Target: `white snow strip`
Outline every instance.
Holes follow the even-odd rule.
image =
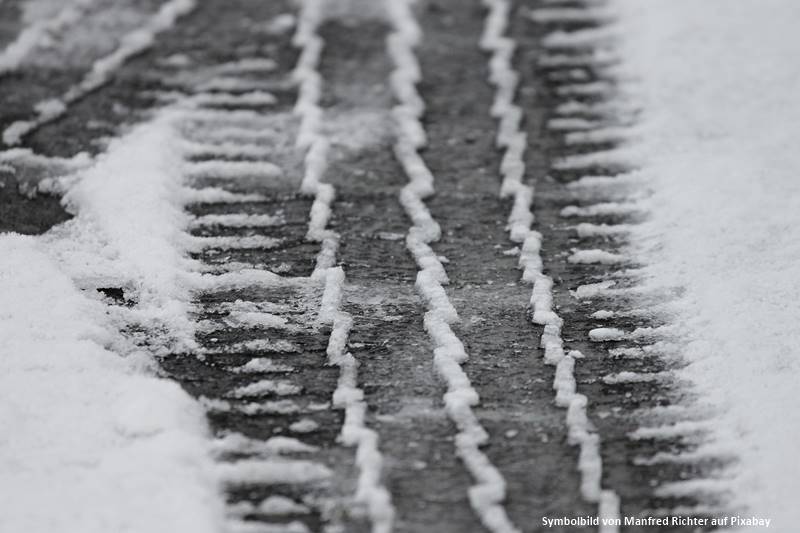
[[[518,76],[512,65],[513,41],[505,37],[512,3],[507,0],[484,0],[484,5],[489,9],[481,41],[481,47],[492,53],[489,64],[490,72],[489,81],[497,88],[492,113],[498,120],[498,146],[505,149],[500,171],[503,179],[500,196],[514,195],[514,203],[507,227],[511,240],[522,244],[518,267],[523,270],[522,280],[534,284],[531,299],[534,321],[545,327],[539,343],[545,351],[545,362],[557,365],[554,383],[557,405],[567,408],[567,425],[570,444],[580,446],[578,469],[581,474],[581,494],[586,501],[598,503],[598,515],[601,522],[619,517],[619,497],[612,491],[603,489],[601,485],[602,466],[599,438],[592,430],[586,414],[586,397],[577,393],[573,370],[575,359],[583,356],[577,350],[565,356],[560,332],[562,320],[552,309],[552,279],[543,274],[540,252],[542,235],[530,228],[534,219],[531,209],[534,193],[533,188],[522,183],[524,172],[523,155],[527,142],[520,128],[522,110],[513,104],[514,92]],[[569,10],[546,9],[532,12],[550,16],[555,15],[564,16]],[[613,533],[618,529],[614,526],[604,526],[604,532]]]
[[[612,280],[606,280],[606,281],[589,284],[581,285],[573,292],[577,299],[590,299],[606,293],[608,289],[614,286],[615,282]]]
[[[294,460],[279,458],[273,459],[245,459],[234,462],[224,462],[217,465],[218,474],[222,481],[232,486],[239,486],[273,484],[300,484],[317,483],[332,477],[332,471],[321,463],[304,460]]]
[[[274,495],[266,498],[257,505],[247,501],[242,501],[229,505],[228,510],[228,514],[241,516],[258,514],[262,515],[271,516],[303,515],[311,512],[309,507],[284,496],[278,495]]]
[[[281,239],[266,236],[256,235],[250,236],[191,236],[187,248],[193,251],[198,251],[211,249],[226,250],[267,249],[275,248],[282,242]]]
[[[658,487],[654,490],[654,496],[664,498],[683,498],[687,497],[721,499],[730,492],[731,479],[693,479],[663,484]]]
[[[269,106],[277,103],[277,98],[271,93],[265,91],[258,90],[244,93],[224,93],[220,92],[214,93],[203,93],[194,95],[190,98],[190,102],[201,106],[205,106],[254,107]]]
[[[280,177],[284,174],[282,170],[278,165],[265,161],[237,161],[215,160],[187,162],[185,164],[187,175],[193,179],[201,179],[206,178],[217,179],[262,178],[266,180]]]
[[[297,345],[287,340],[283,339],[273,340],[265,338],[252,339],[254,340],[243,341],[236,343],[225,344],[216,348],[201,349],[200,353],[211,355],[219,354],[264,352],[297,353],[301,352],[301,348]]]
[[[274,116],[268,115],[252,109],[238,109],[234,110],[214,108],[199,107],[189,99],[181,103],[187,108],[186,113],[187,118],[194,127],[202,126],[206,129],[211,127],[223,129],[225,133],[235,133],[237,129],[260,138],[264,138],[266,134],[275,140],[277,133],[276,128],[276,120]],[[193,139],[193,135],[209,135],[219,138],[219,134],[212,131],[192,132],[190,127],[188,136]],[[224,139],[230,141],[233,139]]]
[[[731,492],[726,502],[773,521],[770,530],[795,531],[800,515],[796,502],[800,489],[800,464],[795,446],[800,434],[800,361],[798,357],[800,302],[800,153],[795,148],[800,126],[800,67],[798,63],[800,11],[793,0],[702,0],[612,0],[620,14],[620,39],[626,61],[625,71],[642,112],[638,138],[628,146],[637,151],[641,172],[648,177],[653,194],[647,221],[631,232],[632,243],[647,266],[644,272],[645,288],[680,287],[674,320],[683,333],[685,365],[675,376],[692,385],[691,392],[717,408],[709,439],[735,445],[738,458],[717,488]],[[737,430],[733,439],[725,432],[729,427]],[[744,527],[742,531],[762,531],[757,527]]]
[[[625,257],[619,254],[609,252],[604,250],[596,249],[592,249],[590,250],[579,250],[572,253],[568,258],[568,262],[575,264],[616,264],[625,261]]]
[[[270,58],[256,57],[246,58],[235,61],[224,63],[214,68],[218,73],[223,74],[266,73],[274,71],[278,66],[275,60]]]
[[[254,327],[284,329],[292,329],[288,325],[288,319],[278,315],[262,312],[248,312],[232,311],[224,320],[228,326],[239,327]]]
[[[589,336],[590,340],[597,342],[614,341],[623,339],[626,333],[622,330],[617,328],[595,328],[589,331]]]
[[[625,371],[606,375],[601,378],[603,383],[611,385],[618,384],[645,383],[662,380],[669,376],[671,373],[658,373],[636,372]]]
[[[359,473],[354,502],[366,506],[373,533],[390,533],[393,528],[395,512],[389,491],[383,486],[381,479],[383,457],[379,449],[378,433],[365,426],[366,403],[357,382],[358,361],[346,350],[347,340],[352,323],[352,316],[340,309],[345,279],[344,269],[335,266],[340,237],[335,231],[327,229],[335,193],[334,187],[321,181],[326,170],[329,141],[322,132],[322,109],[319,104],[322,82],[318,67],[324,43],[317,31],[323,16],[323,0],[303,0],[293,41],[302,50],[292,77],[300,85],[294,111],[301,119],[296,145],[306,151],[301,192],[314,195],[310,216],[307,238],[322,245],[311,277],[323,281],[324,291],[318,321],[332,327],[327,349],[328,363],[339,367],[340,372],[337,387],[333,395],[333,406],[344,410],[344,422],[339,436],[343,445],[356,447],[356,463]]]
[[[705,420],[703,421],[682,421],[671,424],[653,427],[641,427],[629,434],[629,438],[634,440],[655,439],[672,439],[678,437],[688,437],[701,436],[713,429],[713,422]]]
[[[620,60],[617,55],[604,51],[594,51],[589,53],[575,54],[544,54],[537,58],[537,62],[541,67],[550,68],[592,68],[596,70],[600,70],[617,64]],[[577,95],[593,94],[579,91],[572,94]],[[570,94],[568,92],[562,93],[557,88],[557,94],[565,96]],[[601,82],[605,90],[608,88],[605,82]],[[578,72],[585,74],[581,69]]]
[[[721,459],[731,459],[735,458],[735,451],[731,446],[727,446],[716,444],[703,444],[692,450],[678,453],[666,452],[658,452],[650,456],[639,456],[632,459],[635,465],[683,464],[691,464],[703,461],[718,461]]]
[[[266,200],[265,196],[259,194],[247,193],[234,193],[218,187],[209,187],[197,189],[188,187],[183,190],[183,195],[187,203],[207,204],[230,203],[239,203],[262,202]]]
[[[284,217],[280,215],[252,214],[209,214],[197,217],[191,221],[191,227],[212,227],[216,226],[230,228],[252,228],[267,227],[279,225],[285,222]]]
[[[231,454],[246,455],[271,456],[285,454],[294,454],[313,453],[319,451],[317,447],[306,444],[295,438],[279,436],[271,437],[267,440],[253,439],[239,433],[230,432],[214,440],[213,445],[214,454],[221,455]]]
[[[123,36],[118,47],[111,53],[95,61],[91,69],[78,84],[72,87],[59,98],[40,102],[35,106],[38,115],[32,120],[14,122],[3,131],[3,142],[8,145],[18,145],[24,136],[44,125],[57,119],[64,115],[70,105],[106,84],[120,67],[132,57],[151,47],[155,42],[156,35],[172,27],[180,16],[184,16],[195,8],[196,0],[169,0],[141,27]]]
[[[280,141],[282,134],[274,130],[274,123],[271,127],[253,129],[241,124],[237,124],[236,121],[225,121],[221,117],[208,121],[214,124],[214,128],[201,128],[187,129],[183,134],[189,139],[202,143],[225,144],[229,143],[244,144],[262,144],[262,149],[275,144]]]
[[[256,416],[266,414],[279,415],[283,415],[300,413],[303,409],[295,402],[291,400],[282,400],[242,403],[236,403],[226,400],[206,398],[202,397],[199,402],[210,412],[224,413],[235,412],[250,416]]]
[[[270,379],[264,379],[259,381],[243,386],[237,388],[227,394],[226,397],[239,399],[266,396],[271,395],[284,396],[295,395],[301,392],[303,388],[288,381],[278,381]]]
[[[629,139],[636,133],[632,128],[612,127],[608,127],[587,131],[581,131],[569,132],[563,137],[567,145],[587,145],[609,143],[620,143]]]
[[[264,287],[285,286],[294,286],[307,283],[307,278],[294,278],[282,277],[279,275],[265,270],[247,269],[242,269],[234,271],[227,272],[217,275],[202,275],[196,276],[191,279],[192,284],[195,290],[199,290],[210,292],[217,290],[221,291],[239,289],[258,286]]]
[[[262,90],[273,86],[259,79],[238,77],[234,76],[219,76],[197,85],[196,90],[201,91],[216,91],[232,93],[245,93]]]
[[[235,367],[231,367],[230,370],[235,373],[251,373],[255,374],[264,373],[288,373],[294,370],[292,366],[281,363],[278,363],[269,358],[253,358],[243,365]]]
[[[605,125],[601,122],[596,120],[592,120],[581,118],[568,117],[566,118],[556,118],[550,119],[547,123],[547,128],[556,131],[583,131],[587,130],[598,129]]]
[[[628,224],[610,225],[606,224],[581,223],[576,226],[576,232],[580,238],[588,238],[600,236],[609,237],[619,235],[627,235],[631,230],[632,226]]]
[[[626,148],[614,148],[608,150],[598,151],[585,154],[567,156],[553,162],[552,167],[557,170],[590,170],[596,168],[626,168],[634,166],[636,162],[632,157],[632,151]]]
[[[268,156],[272,153],[270,146],[263,143],[237,142],[208,142],[186,141],[184,150],[189,157],[196,157],[200,156],[209,157],[213,157],[219,159],[228,159],[247,158],[261,160]]]
[[[606,203],[599,203],[586,206],[566,206],[560,212],[561,217],[590,217],[613,216],[622,216],[635,215],[643,212],[647,208],[643,202],[629,202],[625,203],[615,202],[610,202]]]

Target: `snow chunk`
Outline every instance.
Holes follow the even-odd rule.
[[[589,331],[589,336],[590,340],[597,342],[614,341],[623,339],[626,333],[622,330],[617,328],[604,328],[595,328]]]
[[[580,250],[573,253],[568,259],[569,263],[582,264],[614,264],[622,262],[625,260],[624,256],[598,249],[593,249],[591,250]]]

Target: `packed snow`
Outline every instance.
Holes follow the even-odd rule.
[[[734,505],[741,505],[750,513],[772,520],[771,529],[783,532],[795,531],[800,517],[796,501],[800,490],[800,464],[795,446],[800,433],[800,353],[800,325],[800,153],[796,148],[800,125],[800,65],[797,60],[800,55],[800,11],[795,0],[615,0],[626,78],[635,80],[631,87],[643,109],[638,138],[633,143],[644,176],[652,190],[648,222],[631,230],[640,256],[649,260],[644,281],[654,290],[682,288],[675,319],[687,341],[683,352],[690,365],[678,374],[693,384],[702,401],[722,410],[713,423],[711,440],[735,446],[739,461],[714,488],[734,491]],[[708,486],[686,484],[686,493]]]
[[[132,323],[176,333],[173,337],[162,335],[164,349],[191,338],[186,315],[189,295],[181,236],[185,222],[181,206],[180,172],[168,118],[138,127],[111,145],[107,153],[60,185],[76,217],[35,238],[6,233],[0,237],[0,381],[4,399],[0,404],[0,427],[7,429],[0,441],[0,511],[4,530],[34,533],[66,529],[86,533],[114,531],[157,532],[214,532],[222,527],[224,515],[217,472],[213,465],[203,408],[173,382],[156,377],[152,356],[118,333],[122,326]],[[110,304],[97,289],[123,287],[125,299],[139,304],[133,308]]]

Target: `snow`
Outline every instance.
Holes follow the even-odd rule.
[[[238,373],[288,373],[293,371],[294,367],[284,364],[275,362],[274,360],[267,358],[253,358],[243,365],[231,370]]]
[[[78,284],[93,289],[100,287],[123,287],[127,297],[138,304],[131,314],[146,327],[166,329],[171,334],[158,337],[163,351],[193,346],[193,327],[188,317],[191,286],[187,276],[193,265],[184,255],[191,242],[183,231],[188,223],[188,216],[183,211],[184,200],[181,167],[181,153],[175,140],[174,115],[167,113],[150,122],[139,126],[123,137],[111,142],[107,152],[99,157],[94,165],[79,174],[79,181],[66,192],[63,202],[79,215],[42,237],[48,244],[51,253]]]
[[[221,528],[223,509],[209,452],[204,411],[175,383],[150,376],[148,355],[134,352],[124,358],[104,347],[115,344],[115,325],[111,323],[104,304],[77,289],[42,239],[7,234],[0,236],[0,387],[5,393],[0,408],[0,426],[6,429],[0,441],[0,497],[4,530],[42,533],[64,528],[85,533],[114,531],[153,532],[216,532]]]
[[[279,516],[303,514],[309,514],[310,510],[307,506],[300,504],[289,498],[278,495],[274,495],[265,499],[257,505],[247,501],[238,502],[229,506],[229,513],[240,515],[247,515],[258,514],[274,516]]]
[[[800,469],[795,443],[800,433],[800,397],[797,393],[800,370],[798,354],[800,303],[800,203],[800,154],[795,148],[800,120],[797,89],[800,84],[800,39],[797,35],[800,14],[793,0],[614,0],[619,12],[626,73],[639,79],[633,87],[643,110],[639,139],[633,144],[653,189],[649,221],[633,231],[635,243],[650,263],[645,272],[652,289],[679,286],[685,290],[675,318],[685,335],[684,355],[690,364],[678,374],[692,383],[703,399],[722,410],[713,425],[717,440],[724,440],[724,429],[732,429],[740,460],[719,487],[734,492],[735,503],[758,515],[774,519],[771,527],[782,532],[794,531],[800,515],[795,502],[800,491]]]
[[[449,280],[443,265],[447,260],[435,254],[430,245],[441,237],[441,230],[423,201],[434,193],[434,177],[419,153],[427,141],[422,120],[425,105],[415,86],[421,79],[420,67],[414,50],[422,36],[409,0],[386,3],[392,30],[387,39],[387,49],[394,66],[390,81],[397,104],[393,109],[396,125],[395,155],[409,181],[400,193],[400,201],[412,223],[406,239],[406,246],[414,257],[419,269],[415,286],[426,303],[424,326],[434,344],[434,364],[437,372],[448,386],[443,398],[446,412],[459,431],[455,436],[456,452],[475,481],[468,491],[470,504],[486,528],[497,533],[512,533],[518,531],[507,516],[503,503],[505,496],[505,479],[479,448],[487,443],[489,437],[471,409],[480,401],[461,365],[468,357],[463,345],[450,326],[460,320],[443,287]],[[502,25],[503,19],[494,17]]]
[[[340,308],[346,279],[344,269],[335,266],[340,237],[338,233],[327,228],[335,195],[335,187],[322,181],[326,170],[330,142],[322,132],[323,111],[319,104],[323,79],[317,69],[325,41],[316,33],[323,17],[323,3],[319,0],[303,0],[293,42],[300,50],[300,55],[292,76],[299,86],[294,112],[301,118],[295,146],[306,151],[301,193],[314,195],[306,238],[321,244],[312,277],[324,284],[318,322],[332,327],[327,348],[328,364],[339,367],[339,378],[332,400],[334,407],[344,409],[344,420],[340,434],[343,445],[356,447],[355,461],[359,471],[353,502],[366,507],[374,533],[389,533],[393,527],[395,512],[389,491],[383,486],[381,478],[383,458],[379,448],[378,434],[366,426],[365,419],[367,408],[362,390],[358,387],[357,372],[359,363],[346,348],[353,318]]]
[[[589,331],[589,336],[590,340],[598,342],[621,340],[625,337],[625,332],[617,328],[604,328],[595,328]]]
[[[228,484],[237,486],[275,484],[297,484],[316,483],[326,480],[332,476],[332,471],[324,465],[313,461],[280,458],[260,459],[252,459],[248,458],[232,462],[223,462],[216,465],[220,478]]]
[[[265,440],[250,438],[238,433],[230,432],[214,440],[213,444],[215,453],[219,455],[229,454],[248,455],[270,455],[312,453],[319,449],[304,443],[295,438],[278,436],[272,437]]]
[[[592,249],[588,250],[578,250],[572,253],[568,258],[568,262],[575,264],[616,264],[624,261],[625,257],[619,254],[614,253],[599,249]]]
[[[208,178],[221,179],[233,179],[251,177],[267,180],[272,180],[283,175],[283,170],[276,164],[265,161],[237,161],[215,160],[188,162],[185,165],[189,176],[194,179]]]
[[[195,0],[169,0],[162,5],[157,12],[148,18],[141,27],[137,28],[122,36],[116,49],[112,52],[96,60],[80,82],[69,89],[57,99],[47,99],[36,105],[37,115],[34,119],[25,121],[15,121],[3,131],[3,142],[8,145],[15,145],[20,143],[23,137],[41,126],[62,116],[67,111],[68,106],[107,83],[115,72],[132,57],[143,52],[154,44],[156,35],[172,27],[180,16],[184,16],[195,8]],[[11,68],[15,68],[20,61],[16,59],[10,62]],[[87,0],[80,2],[88,5]]]
[[[523,271],[522,280],[533,284],[531,299],[534,323],[544,326],[540,341],[546,364],[556,364],[556,373],[553,386],[556,391],[555,404],[567,409],[567,424],[570,444],[579,446],[580,452],[578,468],[581,474],[581,494],[584,500],[598,503],[598,515],[602,522],[619,517],[619,497],[612,491],[602,489],[602,460],[600,456],[600,438],[592,430],[586,414],[587,397],[577,393],[574,372],[575,359],[583,356],[576,350],[565,356],[561,334],[562,320],[553,309],[552,278],[544,274],[540,251],[542,235],[531,228],[534,218],[531,208],[534,196],[534,188],[523,183],[525,168],[523,156],[527,145],[527,137],[521,129],[524,112],[514,101],[518,78],[511,61],[516,42],[504,36],[509,20],[511,5],[507,0],[485,0],[484,4],[488,9],[480,45],[485,50],[491,52],[489,63],[489,82],[495,86],[495,98],[490,112],[499,121],[496,144],[505,151],[499,168],[502,178],[500,197],[513,196],[514,200],[507,226],[511,240],[522,244],[518,265]],[[547,9],[534,11],[533,14],[557,15],[570,10]],[[618,529],[614,526],[610,526],[602,531],[614,532]],[[582,252],[576,252],[571,259]]]
[[[76,22],[95,4],[97,0],[74,0],[54,13],[32,13],[30,6],[26,5],[25,16],[27,25],[19,34],[15,40],[7,45],[0,53],[0,76],[18,69],[32,50],[47,42],[48,34],[56,32]]]
[[[270,379],[265,379],[243,386],[236,388],[225,396],[237,399],[270,395],[284,396],[298,394],[302,389],[298,386],[286,381],[278,381]]]
[[[0,422],[12,437],[0,440],[0,464],[4,473],[1,485],[4,525],[15,531],[50,531],[66,523],[75,531],[219,531],[223,512],[216,473],[211,459],[204,410],[173,382],[155,378],[152,355],[194,346],[194,329],[188,317],[192,291],[198,278],[192,271],[195,264],[186,258],[188,216],[182,211],[186,198],[174,114],[168,111],[111,142],[106,152],[92,161],[85,157],[50,162],[67,170],[65,178],[49,180],[48,187],[64,192],[63,201],[76,217],[37,237],[0,236],[0,365],[2,385],[8,399],[0,408]],[[131,307],[111,305],[102,299],[97,288],[120,287]],[[141,329],[148,343],[147,353],[119,332],[131,326]],[[8,157],[46,163],[42,157],[16,150]]]
[[[192,226],[197,227],[202,227],[217,226],[229,228],[245,228],[266,227],[279,225],[283,223],[284,219],[282,215],[250,214],[207,214],[194,218],[191,222]]]
[[[296,433],[309,433],[314,431],[319,428],[319,424],[311,419],[305,418],[293,423],[289,426],[289,430]]]

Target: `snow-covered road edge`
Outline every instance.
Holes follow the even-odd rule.
[[[114,531],[157,532],[213,532],[221,530],[224,515],[220,488],[210,452],[210,442],[203,409],[173,382],[155,376],[152,352],[177,350],[193,343],[189,315],[191,264],[184,254],[188,244],[183,203],[181,153],[171,115],[164,115],[112,142],[107,153],[73,179],[65,180],[65,199],[77,216],[38,238],[7,234],[0,236],[0,311],[0,427],[5,428],[0,443],[0,511],[4,530],[34,533],[57,530],[86,533]],[[153,350],[143,351],[119,334],[122,328],[134,324],[145,333]],[[130,308],[101,300],[97,288],[122,288]]]
[[[800,403],[797,388],[800,372],[798,353],[800,304],[800,193],[800,159],[796,147],[800,110],[797,97],[800,75],[796,60],[800,47],[796,31],[800,18],[796,3],[789,0],[746,1],[706,0],[613,0],[612,5],[620,15],[617,28],[625,62],[622,78],[637,80],[625,86],[643,107],[635,141],[628,145],[642,169],[633,176],[644,178],[651,189],[649,221],[632,229],[633,255],[646,261],[642,294],[680,294],[673,319],[687,342],[682,351],[689,365],[677,374],[691,384],[701,403],[718,413],[710,423],[713,437],[701,444],[695,455],[738,457],[736,464],[705,481],[694,480],[659,488],[662,496],[711,494],[755,516],[772,519],[772,530],[793,531],[800,516],[795,502],[800,489],[800,467],[794,444],[800,432]]]

